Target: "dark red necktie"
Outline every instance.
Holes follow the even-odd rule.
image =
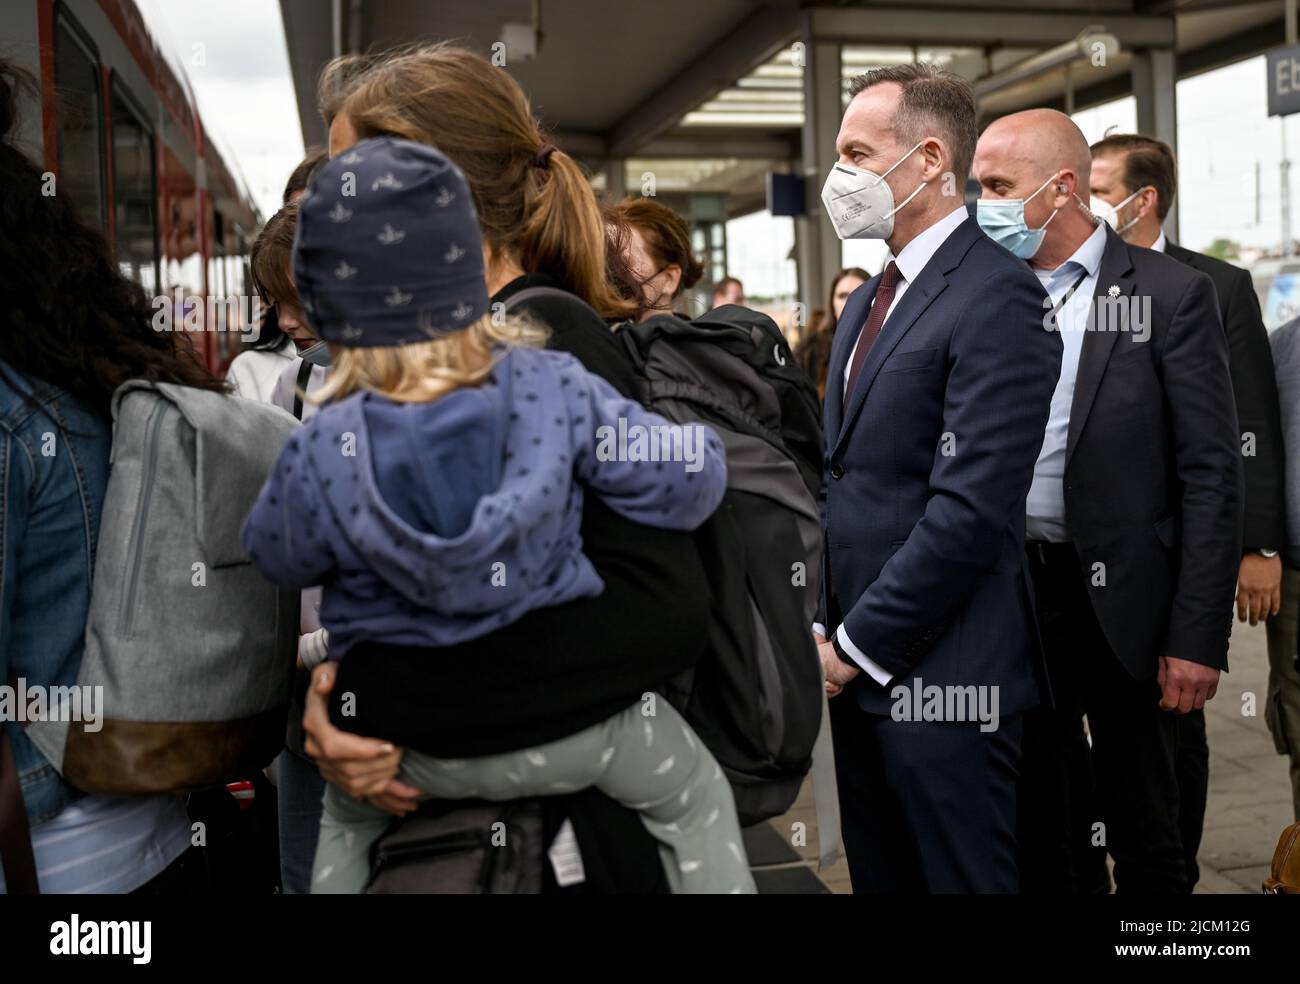
[[[900,276],[895,262],[891,260],[883,271],[867,320],[861,332],[852,360],[845,392],[845,405],[854,394],[854,388],[862,367],[871,348],[878,336],[892,304]]]

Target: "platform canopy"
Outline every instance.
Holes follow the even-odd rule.
[[[829,167],[847,79],[873,66],[922,60],[936,62],[970,79],[976,87],[982,122],[1030,106],[1052,106],[1071,112],[1131,94],[1136,97],[1139,129],[1176,145],[1176,80],[1276,48],[1284,40],[1284,0],[970,0],[821,0],[280,0],[304,139],[311,146],[326,137],[314,98],[318,70],[337,53],[377,51],[419,40],[456,40],[490,56],[496,50],[530,96],[534,110],[562,147],[592,167],[598,184],[616,194],[638,189],[643,173],[654,172],[660,193],[718,198],[727,217],[763,208],[766,173],[775,170],[818,176]],[[837,265],[838,246],[827,222],[812,214],[798,223],[801,294]]]

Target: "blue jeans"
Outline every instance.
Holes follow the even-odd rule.
[[[281,880],[283,894],[309,894],[312,868],[319,833],[325,782],[314,763],[286,748],[277,759],[277,792]]]

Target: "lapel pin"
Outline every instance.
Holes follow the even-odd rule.
[[[1119,285],[1111,285],[1108,289],[1107,293],[1111,297],[1116,297],[1120,295],[1121,291]]]

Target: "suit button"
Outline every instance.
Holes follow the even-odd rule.
[[[843,477],[844,473],[843,466],[836,464],[831,467],[830,472],[832,478],[837,480]]]

